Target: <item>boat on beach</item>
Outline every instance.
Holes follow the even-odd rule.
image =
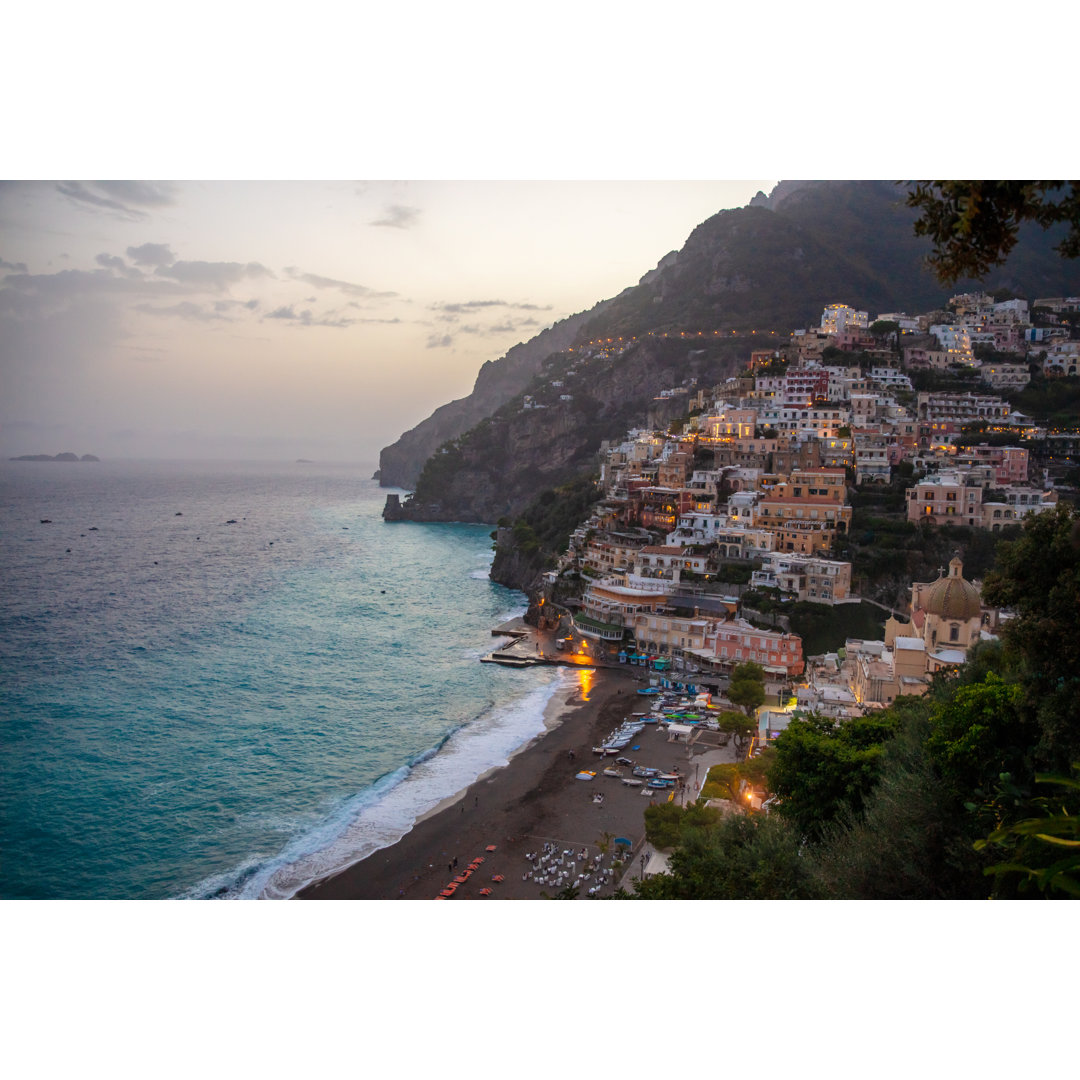
[[[622,778],[622,783],[629,787],[641,787],[644,782],[640,779],[626,778]]]

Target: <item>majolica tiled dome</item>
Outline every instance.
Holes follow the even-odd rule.
[[[938,580],[925,592],[921,607],[925,611],[945,619],[964,620],[981,616],[981,599],[979,590],[972,584],[964,579],[961,574],[962,564],[958,557],[954,557],[949,564],[949,575]]]

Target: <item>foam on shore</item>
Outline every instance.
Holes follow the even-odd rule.
[[[288,899],[315,881],[329,877],[396,843],[422,820],[459,801],[470,784],[492,773],[560,722],[580,684],[577,672],[550,668],[550,679],[509,704],[487,709],[473,721],[458,728],[442,743],[342,804],[318,826],[294,838],[277,857],[253,861],[219,877],[203,880],[185,895],[196,897]]]

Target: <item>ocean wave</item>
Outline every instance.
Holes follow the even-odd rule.
[[[417,754],[409,764],[380,779],[376,784],[346,801],[320,824],[291,839],[277,856],[263,860],[252,860],[224,874],[205,879],[184,894],[184,898],[262,899],[289,899],[312,882],[338,872],[397,842],[410,831],[418,819],[445,801],[461,793],[484,772],[506,765],[513,754],[544,731],[544,710],[554,694],[567,685],[567,671],[544,671],[546,681],[511,702],[491,705],[476,718],[450,732],[439,745]]]

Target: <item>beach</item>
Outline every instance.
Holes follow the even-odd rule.
[[[434,899],[479,856],[485,861],[454,891],[453,899],[544,899],[566,887],[524,878],[534,867],[525,854],[543,852],[544,845],[572,853],[576,869],[585,868],[575,856],[585,850],[588,862],[595,860],[606,833],[609,850],[602,865],[611,866],[614,837],[631,840],[633,862],[627,862],[598,895],[611,895],[621,879],[640,872],[637,861],[644,847],[644,811],[649,802],[667,799],[667,790],[649,799],[617,778],[601,775],[615,760],[594,755],[591,750],[630,715],[649,712],[653,697],[636,693],[644,684],[639,669],[620,667],[575,672],[575,683],[553,695],[545,713],[545,731],[511,758],[507,765],[479,778],[462,793],[425,816],[396,844],[300,891],[295,898],[309,900]],[[687,777],[688,786],[675,795],[679,802],[695,793],[712,762],[730,759],[713,737],[704,737],[691,747],[671,740],[658,724],[649,724],[621,754],[640,764]],[[595,875],[581,886],[579,899],[599,883]],[[596,770],[595,780],[575,779],[580,770]],[[630,768],[621,768],[623,776],[630,777]],[[603,803],[593,801],[602,792]]]

